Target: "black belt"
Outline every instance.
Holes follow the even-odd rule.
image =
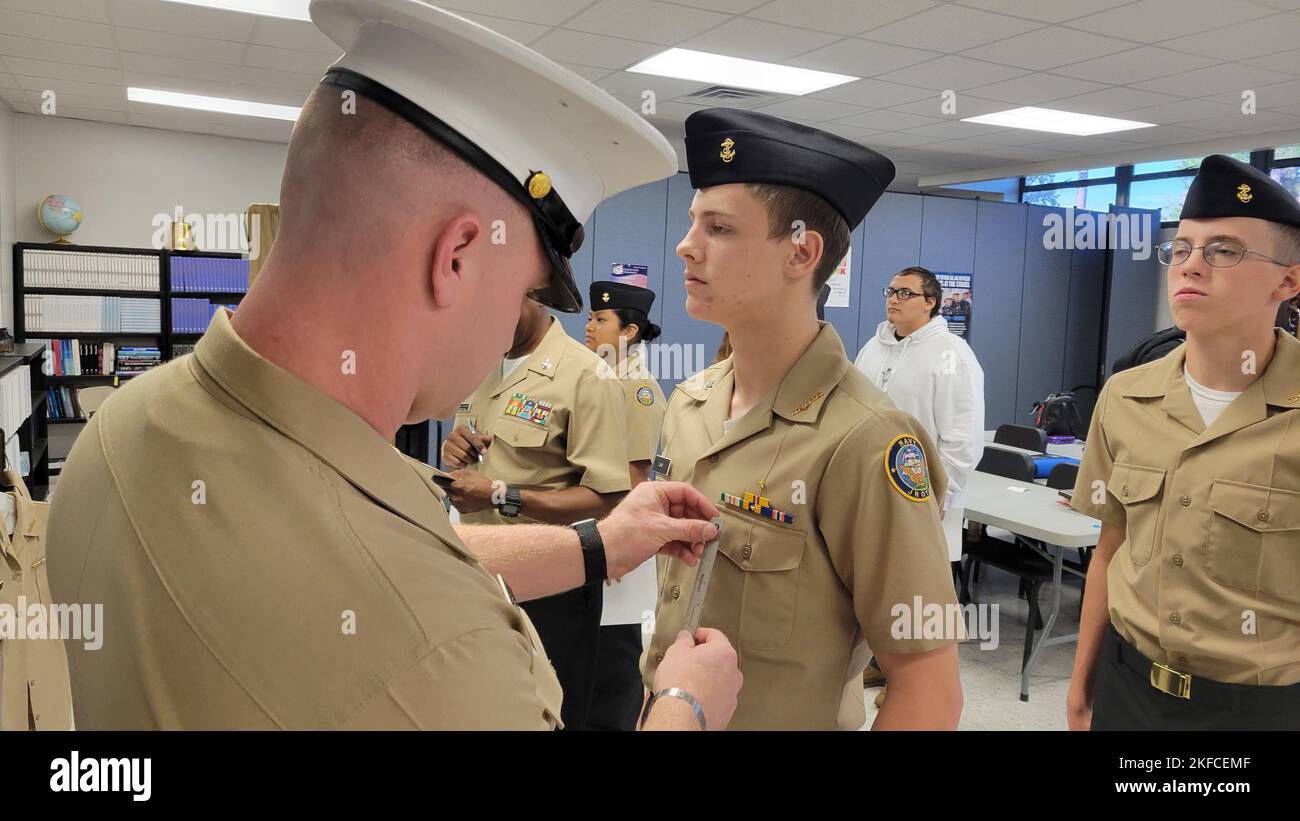
[[[1109,630],[1118,660],[1154,688],[1171,696],[1197,703],[1235,710],[1300,710],[1300,683],[1283,686],[1252,685],[1224,683],[1178,671],[1163,664],[1150,660],[1123,639],[1111,625]]]

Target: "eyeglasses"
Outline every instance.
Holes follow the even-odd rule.
[[[1210,242],[1203,246],[1194,246],[1184,240],[1174,240],[1161,243],[1157,248],[1157,255],[1160,262],[1165,265],[1181,265],[1189,259],[1193,251],[1199,248],[1207,264],[1217,268],[1230,268],[1240,263],[1248,253],[1259,256],[1275,264],[1286,266],[1290,264],[1255,251],[1234,240],[1218,240]]]
[[[906,288],[896,289],[889,287],[882,288],[882,295],[887,299],[896,295],[902,300],[909,300],[915,297],[922,296],[924,294],[912,291]]]

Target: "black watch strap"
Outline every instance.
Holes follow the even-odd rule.
[[[508,486],[505,495],[504,499],[498,506],[498,510],[501,515],[512,518],[518,516],[522,508],[522,496],[519,488],[512,486]]]
[[[585,572],[585,585],[597,584],[602,583],[608,578],[608,574],[605,548],[594,518],[590,518],[572,524],[579,537],[582,549]]]

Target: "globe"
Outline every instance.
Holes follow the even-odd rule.
[[[45,229],[59,238],[55,242],[67,243],[66,237],[78,228],[83,218],[82,208],[75,200],[63,194],[51,194],[42,200],[38,208],[38,220]]]

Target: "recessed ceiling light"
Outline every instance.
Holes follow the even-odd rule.
[[[1082,136],[1086,136],[1151,127],[1157,124],[1036,107],[1023,107],[969,118],[963,118],[962,122],[967,122]]]
[[[308,10],[309,0],[165,0],[169,2],[280,18],[305,21],[309,20]]]
[[[129,101],[232,114],[292,121],[296,120],[301,109],[296,107],[225,98],[198,95],[137,87],[127,87]]]
[[[627,71],[792,95],[803,95],[856,80],[861,78],[856,77],[739,58],[680,48],[671,48],[630,67]]]

